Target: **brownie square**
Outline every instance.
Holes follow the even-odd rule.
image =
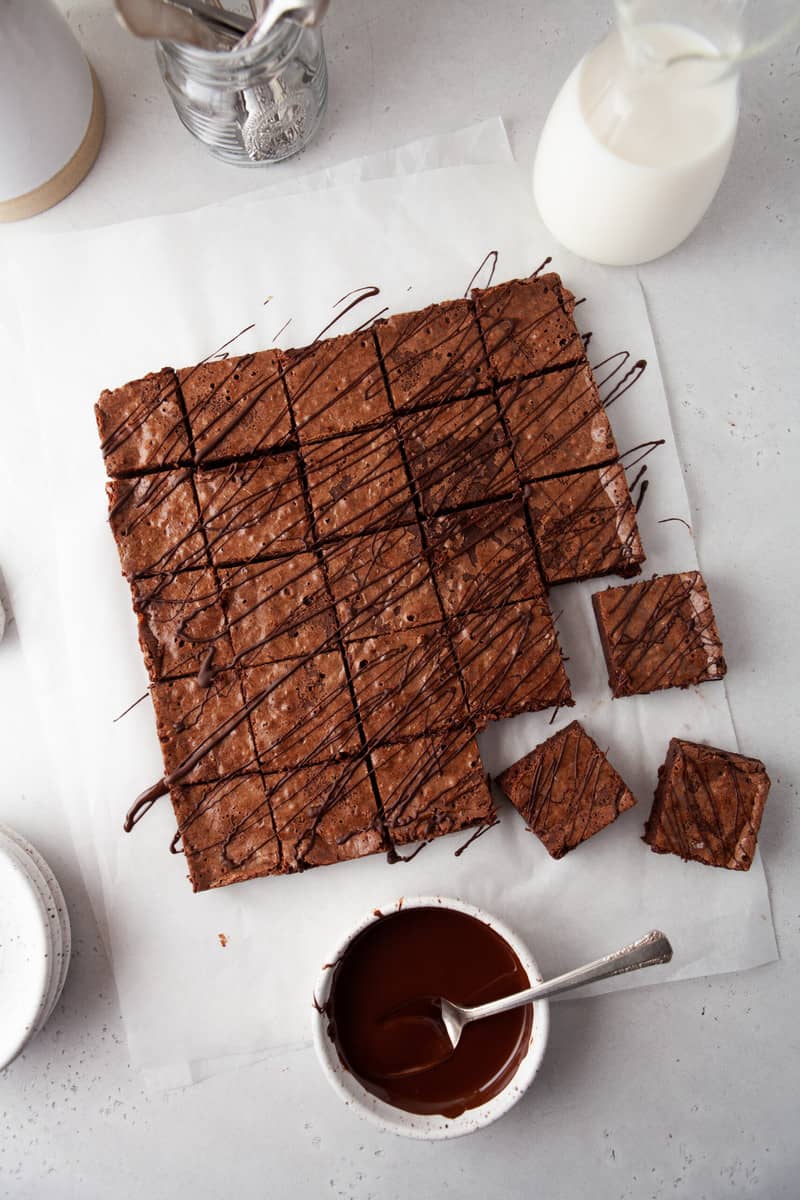
[[[182,470],[148,475],[135,480],[111,481],[106,485],[110,508],[109,521],[116,540],[123,573],[129,578],[166,573],[207,565],[207,554],[194,493],[188,472]]]
[[[192,434],[196,462],[251,454],[283,445],[291,439],[292,435],[288,406],[280,374],[280,353],[273,349],[228,359],[209,361],[179,371],[178,376]]]
[[[498,404],[508,426],[513,443],[516,463],[523,480],[528,481],[577,469],[610,463],[618,458],[618,450],[607,415],[600,401],[591,369],[584,363],[575,368],[567,368],[530,379],[516,381],[500,387],[497,393]]]
[[[324,547],[323,551],[330,588],[335,600],[343,637],[348,640],[369,638],[382,633],[407,630],[441,621],[442,615],[418,532],[410,526],[358,536]]]
[[[609,685],[615,697],[643,694],[670,687],[685,687],[705,681],[722,679],[727,669],[707,589],[700,573],[694,571],[660,577],[625,587],[608,588],[591,596],[609,674]]]
[[[466,509],[426,522],[429,551],[440,597],[447,617],[525,601],[542,599],[544,592],[532,543],[520,501],[512,500]]]
[[[415,522],[415,510],[395,433],[390,427],[376,431],[336,438],[305,448],[304,453],[308,484],[318,538],[355,534],[376,527],[390,528]]]
[[[538,836],[551,856],[558,859],[609,825],[623,812],[634,806],[636,800],[603,753],[577,720],[548,739],[501,774],[497,781],[504,793],[525,819],[529,829]]]
[[[548,583],[567,582],[611,574],[627,577],[639,574],[645,556],[640,539],[635,512],[622,466],[618,463],[606,468],[594,469],[531,484],[528,493],[528,507],[545,578]]]
[[[476,741],[467,728],[444,737],[426,736],[408,744],[390,745],[374,749],[371,756],[382,805],[385,827],[394,846],[429,840],[453,832],[480,825],[488,826],[494,819],[494,807]]]
[[[414,633],[394,633],[346,644],[345,648],[362,725],[371,745],[387,742],[399,742],[418,737],[431,730],[455,727],[465,724],[467,713],[456,666],[443,626],[432,626]]]
[[[187,463],[190,457],[187,431],[179,401],[175,372],[169,367],[114,390],[103,390],[95,406],[95,415],[107,472],[112,476]]]
[[[237,665],[247,667],[309,655],[337,647],[335,616],[316,557],[311,553],[300,553],[289,557],[219,569],[224,608],[226,612]]]
[[[475,289],[472,293],[492,369],[498,381],[538,372],[584,358],[584,345],[573,319],[574,297],[562,284],[558,274],[549,273],[533,278],[515,280],[486,289]]]
[[[410,472],[418,492],[424,514],[431,517],[441,511],[490,499],[513,492],[518,486],[510,446],[498,415],[493,395],[483,395],[404,415],[398,419],[398,426]]]
[[[285,357],[285,376],[299,437],[302,444],[391,422],[391,409],[372,333],[368,330],[319,341],[304,349],[288,352]]]
[[[450,632],[465,686],[470,711],[481,725],[490,720],[500,719],[553,706],[571,706],[573,702],[552,618],[545,603],[535,602],[527,604],[516,604],[490,611],[465,615],[450,621]]]
[[[156,683],[150,688],[167,776],[180,768],[189,757],[202,749],[206,750],[182,782],[198,782],[217,779],[247,770],[256,771],[258,766],[245,707],[245,700],[237,673],[233,671],[223,671],[216,675],[208,687],[200,686],[195,677],[191,677]]]
[[[340,651],[317,654],[311,659],[295,659],[242,669],[243,688],[248,702],[253,705],[250,718],[258,756],[265,773],[296,766],[309,765],[358,753],[361,747],[354,710]]]
[[[298,871],[317,866],[353,859],[388,849],[371,783],[363,760],[300,768],[285,775],[265,776],[278,837],[281,844],[283,871]]]
[[[233,652],[217,583],[213,573],[207,569],[132,580],[133,607],[138,619],[140,644],[151,680],[155,682],[172,677],[197,673],[208,657],[216,668],[231,663]]]
[[[432,305],[420,311],[396,315],[375,327],[395,409],[399,411],[452,399],[491,386],[488,364],[479,329],[470,305],[465,299]]]
[[[306,549],[311,539],[295,454],[278,454],[251,462],[234,464],[220,469],[198,472],[196,478],[197,491],[212,560],[217,566],[250,561],[265,556]]]
[[[758,759],[675,738],[670,741],[666,761],[659,769],[659,779],[653,807],[645,827],[644,841],[657,853],[673,853],[685,859],[734,870],[749,870],[755,853],[758,833],[771,782],[763,763]]]
[[[172,802],[193,888],[197,892],[260,876],[281,873],[281,846],[275,831],[267,792],[261,774],[251,772],[238,774],[209,783],[174,786],[171,790]]]

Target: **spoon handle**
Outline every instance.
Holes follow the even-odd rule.
[[[634,943],[602,958],[521,992],[477,1007],[462,1009],[464,1021],[472,1021],[503,1012],[614,976],[671,961],[673,950],[666,936],[661,931],[652,931]]]

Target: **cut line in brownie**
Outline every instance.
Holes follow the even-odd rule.
[[[589,363],[499,385],[497,392],[497,401],[513,442],[515,461],[522,479],[527,482],[570,471],[611,463],[618,458],[618,449],[607,414],[601,403]]]
[[[461,510],[426,522],[425,527],[431,561],[443,607],[447,616],[496,608],[509,604],[543,598],[544,591],[522,503],[516,499]]]
[[[286,352],[284,356],[285,378],[300,442],[305,444],[390,423],[391,409],[378,356],[370,330],[325,339],[305,348]]]
[[[623,812],[634,806],[635,799],[602,750],[577,721],[573,721],[504,771],[497,779],[500,788],[523,817],[528,827],[540,840],[553,858],[558,859],[609,825]]]
[[[312,544],[296,454],[285,453],[196,473],[196,487],[212,561],[218,567],[306,549]]]
[[[392,427],[336,438],[304,448],[303,453],[309,492],[317,534],[320,539],[357,534],[375,528],[390,528],[416,522],[414,506],[396,435]]]
[[[755,854],[759,829],[771,782],[762,761],[739,754],[680,739],[672,738],[665,762],[661,767],[653,807],[645,827],[644,841],[657,853],[673,853],[686,860],[734,870],[749,871]]]
[[[517,279],[485,289],[474,289],[471,294],[494,376],[499,381],[552,369],[585,358],[584,345],[573,318],[574,297],[554,272],[525,279]]]
[[[666,575],[624,587],[613,587],[593,594],[592,601],[609,674],[609,685],[615,698],[651,692],[670,687],[682,687],[723,678],[727,669],[708,591],[699,570],[680,574]]]
[[[336,649],[336,624],[334,611],[326,590],[323,575],[314,553],[299,553],[291,556],[219,570],[223,601],[237,665],[246,668]]]
[[[402,527],[354,537],[323,547],[323,553],[329,585],[336,604],[342,635],[346,640],[362,639],[396,631],[407,631],[441,621],[442,613],[432,581],[419,534],[414,527]]]
[[[593,469],[530,484],[527,491],[529,512],[545,579],[549,583],[569,582],[611,574],[627,577],[639,574],[645,557],[639,534],[635,510],[629,491],[623,467],[618,463],[605,468]]]
[[[172,368],[165,368],[113,390],[104,390],[95,405],[95,415],[107,472],[111,477],[188,464],[190,455],[186,426],[179,400],[176,376]]]
[[[495,817],[494,806],[476,742],[470,729],[461,728],[446,737],[428,735],[410,743],[382,746],[372,750],[371,758],[381,800],[385,827],[392,842],[396,847],[423,841],[461,830],[491,824]]]
[[[131,580],[134,610],[137,615],[140,645],[151,680],[155,682],[168,678],[198,673],[212,651],[214,667],[230,665],[233,657],[233,648],[227,630],[227,623],[216,578],[210,569],[204,569]]]
[[[469,398],[399,416],[397,423],[410,473],[419,496],[422,511],[428,518],[442,511],[509,494],[519,489],[510,445],[498,416],[494,397],[489,394]]]
[[[470,304],[465,299],[431,305],[420,311],[396,315],[376,324],[375,329],[395,410],[399,411],[446,401],[491,387],[491,378],[480,331]]]
[[[274,349],[220,360],[210,360],[177,372],[192,435],[195,460],[199,462],[250,455],[283,446],[292,439],[291,421],[280,372],[280,353]]]
[[[108,481],[107,486],[109,505],[109,520],[116,540],[123,573],[130,579],[207,566],[208,557],[190,474],[185,469],[143,476],[137,479]]]
[[[464,683],[469,709],[480,727],[487,722],[552,707],[571,706],[573,702],[552,618],[545,603],[534,602],[527,604],[515,604],[490,611],[468,614],[450,620],[449,629]]]

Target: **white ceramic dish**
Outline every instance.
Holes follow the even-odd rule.
[[[535,1004],[533,1025],[528,1049],[515,1074],[503,1090],[490,1101],[455,1118],[420,1115],[395,1108],[367,1091],[341,1063],[335,1046],[328,1033],[328,1020],[324,1010],[329,998],[334,973],[330,966],[323,969],[315,993],[313,1033],[316,1052],[326,1077],[345,1104],[385,1131],[421,1140],[438,1140],[462,1136],[489,1124],[505,1114],[521,1097],[534,1079],[546,1048],[549,1026],[549,1009],[546,999]],[[382,915],[413,907],[444,907],[467,914],[486,923],[513,948],[533,985],[542,978],[536,963],[525,943],[501,921],[478,908],[460,900],[441,897],[419,897],[403,899],[378,909],[349,932],[329,960],[330,965],[337,962],[355,937]]]

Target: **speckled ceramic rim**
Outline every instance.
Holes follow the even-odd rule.
[[[328,1001],[334,972],[327,966],[321,973],[314,995],[313,1037],[318,1058],[326,1077],[345,1104],[386,1132],[423,1140],[439,1140],[458,1137],[476,1131],[501,1117],[520,1099],[534,1079],[546,1048],[549,1026],[549,1008],[546,1000],[537,1002],[528,1050],[515,1075],[498,1095],[482,1106],[469,1110],[457,1118],[413,1114],[390,1106],[366,1090],[352,1074],[344,1068],[327,1030],[328,1022],[323,1010]],[[501,921],[482,910],[461,900],[443,897],[416,897],[402,899],[378,908],[376,912],[384,916],[403,909],[418,907],[444,907],[467,914],[486,923],[513,948],[532,983],[542,978],[536,963],[525,943]],[[332,965],[339,960],[355,937],[380,917],[374,911],[349,933],[329,960]]]

